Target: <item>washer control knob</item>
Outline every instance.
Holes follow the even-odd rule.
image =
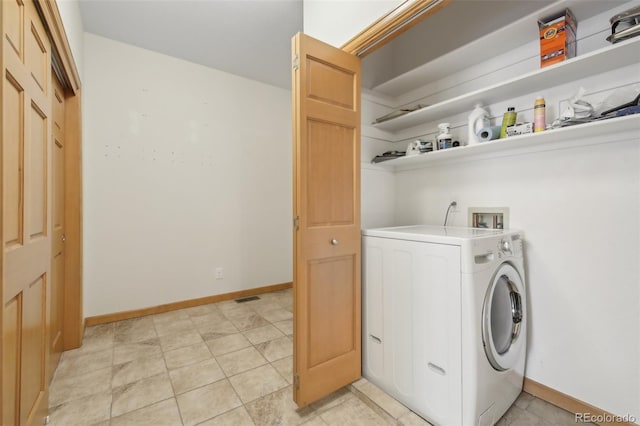
[[[500,242],[500,248],[502,251],[509,252],[511,251],[511,242],[509,241],[510,240],[504,239]]]

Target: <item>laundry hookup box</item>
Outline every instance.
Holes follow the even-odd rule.
[[[568,8],[563,12],[538,21],[540,45],[540,63],[542,67],[554,64],[576,56],[576,40],[577,22],[574,15]]]

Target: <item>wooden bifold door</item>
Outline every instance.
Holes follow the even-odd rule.
[[[297,34],[293,40],[294,62],[293,66],[294,214],[296,226],[294,233],[294,399],[299,406],[304,406],[358,379],[361,374],[360,251],[360,59],[302,34]]]

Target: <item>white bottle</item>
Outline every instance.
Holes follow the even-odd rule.
[[[447,149],[452,147],[452,137],[450,133],[450,123],[439,123],[438,126],[440,133],[437,137],[438,144],[438,150]]]
[[[468,145],[475,144],[481,142],[477,135],[478,131],[482,129],[490,126],[490,117],[488,112],[483,108],[481,104],[476,104],[475,109],[471,113],[468,118]]]

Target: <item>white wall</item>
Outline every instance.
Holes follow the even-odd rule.
[[[405,1],[402,0],[303,0],[303,32],[308,35],[336,47],[340,47],[375,21]]]
[[[82,19],[78,0],[57,0],[56,3],[58,7],[65,31],[80,78],[83,82],[84,70],[84,61],[83,57],[84,47],[84,33]]]
[[[602,145],[600,139],[586,138],[569,148],[560,141],[557,146],[547,145],[543,151],[533,153],[511,152],[501,156],[480,156],[459,162],[431,163],[420,169],[395,174],[395,190],[388,199],[395,204],[393,219],[396,225],[425,223],[442,224],[448,203],[455,198],[459,206],[449,219],[450,225],[467,226],[467,207],[510,207],[510,227],[524,230],[530,317],[529,344],[526,374],[529,378],[614,414],[640,416],[640,131],[604,137],[618,141]],[[395,99],[380,99],[376,104],[371,96],[362,102],[372,108],[383,104],[390,107],[411,103],[434,103],[528,71],[521,67],[537,66],[537,40],[519,49],[515,58],[510,54],[492,58],[488,62],[452,73]],[[551,123],[569,97],[581,86],[587,88],[588,98],[596,106],[616,88],[626,89],[630,101],[634,96],[631,88],[639,88],[640,63],[553,88],[553,81],[543,93],[547,100],[547,122]],[[604,36],[611,12],[580,22],[578,51],[582,54],[605,45]],[[506,106],[515,105],[520,121],[531,121],[536,92],[488,107],[497,125]],[[433,138],[437,123],[425,123],[402,132],[394,149],[404,150],[408,141],[420,137]],[[451,118],[454,137],[466,141],[466,118],[473,106],[468,111]],[[369,144],[376,129],[363,127],[363,145]],[[363,200],[363,205],[372,205],[375,200]],[[363,188],[370,183],[363,174]],[[510,60],[519,62],[510,68]]]
[[[640,419],[640,342],[639,337],[640,311],[639,274],[640,243],[640,139],[636,137],[618,143],[470,161],[399,173],[397,177],[397,224],[429,223],[441,224],[451,196],[458,201],[458,212],[450,216],[450,225],[467,226],[467,210],[469,206],[510,207],[510,227],[524,230],[530,319],[530,335],[526,373],[527,377],[593,405],[618,414],[632,413]]]
[[[86,317],[291,281],[292,277],[291,190],[291,129],[290,92],[285,90],[86,33],[85,38],[85,80],[83,98],[84,158],[84,308]],[[215,267],[224,267],[224,280],[214,280]]]

